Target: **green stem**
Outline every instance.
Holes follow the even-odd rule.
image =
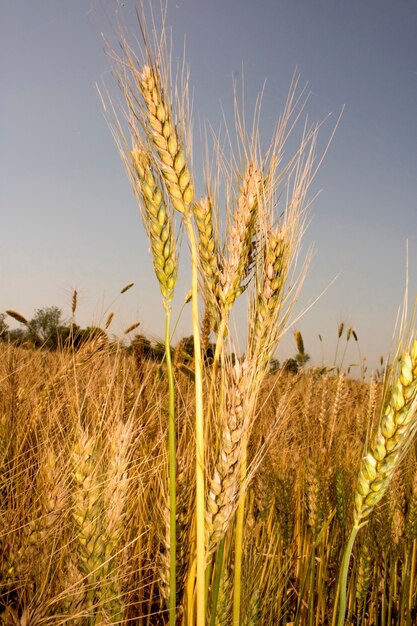
[[[169,612],[169,622],[170,626],[175,626],[176,620],[176,444],[175,421],[175,398],[173,370],[171,357],[170,334],[170,318],[171,312],[167,308],[166,313],[165,338],[165,353],[169,390],[169,482],[170,504],[170,589]]]
[[[196,559],[197,563],[196,580],[197,610],[197,626],[205,626],[205,609],[205,495],[204,476],[205,472],[204,463],[204,425],[203,402],[202,371],[201,345],[200,336],[198,300],[198,253],[196,240],[190,216],[185,216],[184,223],[189,237],[192,260],[192,321],[194,345],[195,389],[195,425],[196,447]]]
[[[347,600],[347,584],[348,570],[354,542],[361,527],[361,525],[355,525],[352,529],[343,557],[340,574],[340,595],[339,614],[337,626],[344,626]]]

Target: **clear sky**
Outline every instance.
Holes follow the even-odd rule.
[[[302,330],[307,351],[320,363],[322,350],[317,334],[322,335],[326,363],[332,360],[340,321],[356,330],[362,351],[372,367],[388,350],[396,315],[404,295],[407,239],[409,247],[409,287],[411,300],[417,293],[417,0],[170,0],[167,23],[173,27],[174,57],[182,51],[185,37],[194,98],[195,164],[199,168],[199,122],[207,119],[217,128],[224,112],[231,122],[232,80],[244,76],[248,112],[266,79],[261,120],[262,136],[267,137],[276,122],[296,66],[303,82],[308,82],[311,95],[307,109],[311,120],[320,120],[333,113],[323,132],[327,138],[344,104],[344,114],[313,191],[321,190],[311,209],[311,221],[305,237],[305,250],[314,245],[315,254],[298,309],[307,305],[337,276],[337,280],[295,326]],[[99,31],[106,27],[103,5],[111,21],[119,3],[111,0],[0,0],[0,201],[2,242],[0,248],[0,312],[12,307],[30,318],[36,308],[58,305],[69,315],[71,292],[75,287],[80,293],[78,320],[83,325],[103,320],[109,311],[115,310],[115,332],[138,320],[144,333],[154,336],[163,335],[163,312],[138,211],[119,156],[103,115],[95,85],[112,82]],[[187,285],[187,251],[185,245],[182,256],[183,279],[177,293],[178,311]],[[135,32],[131,0],[124,0],[120,8]],[[292,333],[278,353],[279,358],[295,352]],[[190,334],[187,315],[179,322],[179,334]],[[132,281],[136,286],[119,298],[120,288]],[[345,363],[356,361],[357,352],[351,347]]]

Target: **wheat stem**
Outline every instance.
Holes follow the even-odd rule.
[[[242,487],[246,477],[247,467],[247,444],[246,440],[243,444],[241,472],[241,489],[236,517],[235,540],[234,574],[233,587],[233,617],[232,622],[233,626],[239,626],[240,620],[242,585],[242,569],[243,547],[243,538],[246,492]]]
[[[417,428],[416,412],[417,408],[417,339],[415,339],[410,350],[402,355],[400,371],[393,387],[387,407],[379,421],[376,435],[368,451],[361,464],[356,488],[354,508],[354,524],[343,557],[340,575],[340,600],[338,626],[343,626],[346,612],[346,594],[348,569],[354,541],[365,520],[385,494],[394,473],[410,444]]]
[[[184,216],[184,222],[191,246],[192,280],[192,320],[194,345],[195,391],[195,426],[196,448],[196,557],[197,561],[196,580],[197,606],[197,626],[204,626],[205,622],[205,502],[205,496],[204,435],[203,393],[202,378],[202,366],[198,299],[198,250],[194,230],[189,216]]]
[[[168,309],[166,315],[165,338],[165,353],[169,391],[169,479],[170,501],[170,589],[169,612],[170,626],[175,626],[176,620],[176,445],[175,422],[175,395],[173,369],[171,357],[170,332],[170,321],[171,313]]]

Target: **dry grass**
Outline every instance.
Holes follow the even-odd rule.
[[[74,356],[1,345],[1,398],[1,619],[4,624],[118,623],[157,624],[168,622],[163,566],[166,546],[167,449],[166,382],[158,365],[143,363],[139,377],[134,358],[115,348],[94,354],[83,366],[74,367]],[[315,624],[331,623],[336,594],[336,579],[347,528],[351,525],[357,471],[375,406],[381,406],[382,386],[344,379],[344,393],[340,394],[340,378],[312,374],[268,376],[262,384],[249,446],[249,465],[264,441],[268,442],[255,479],[249,484],[244,535],[242,607],[245,623],[262,624],[309,623],[312,609]],[[371,514],[366,534],[353,550],[348,611],[353,623],[370,624],[389,615],[399,624],[412,624],[416,614],[416,450],[412,447],[386,497]],[[207,489],[216,506],[210,544],[218,546],[219,539],[225,538],[217,623],[230,623],[232,606],[233,542],[233,509],[236,505],[236,471],[230,459],[237,462],[235,427],[230,423],[227,438],[219,428],[206,445],[220,451],[213,458],[213,485]],[[192,564],[190,549],[193,539],[193,382],[181,373],[177,378],[178,508],[178,620],[185,620],[188,572]],[[314,552],[318,563],[312,580],[311,556]],[[239,405],[233,392],[227,401]]]

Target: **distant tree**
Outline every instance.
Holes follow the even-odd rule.
[[[309,354],[305,352],[301,353],[300,352],[295,355],[295,359],[300,369],[305,366],[310,359],[311,358]]]
[[[278,359],[274,358],[273,357],[270,361],[270,373],[276,373],[280,368],[280,363]]]
[[[6,314],[1,312],[0,317],[0,340],[6,340],[8,337],[8,333],[9,327],[5,320],[6,316]]]
[[[56,349],[63,344],[69,331],[67,326],[65,326],[62,314],[62,310],[58,307],[52,306],[35,310],[34,316],[29,324],[28,337],[37,345],[41,345],[52,349]]]
[[[290,373],[297,374],[299,370],[299,365],[296,359],[292,358],[290,358],[283,362],[283,370]]]
[[[16,345],[21,345],[26,342],[28,337],[27,333],[27,329],[17,328],[8,331],[7,336],[8,341]]]

